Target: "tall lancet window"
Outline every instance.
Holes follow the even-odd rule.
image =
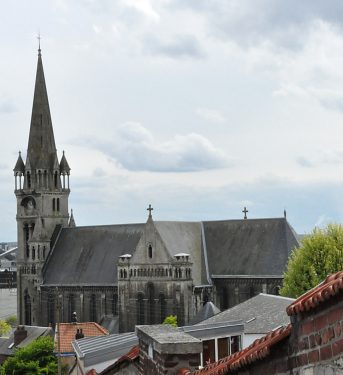
[[[149,283],[147,288],[148,300],[148,324],[154,324],[155,322],[155,312],[154,293],[154,285],[151,283]]]
[[[27,290],[25,290],[24,297],[24,320],[26,325],[30,325],[32,324],[31,317],[31,299],[29,294]]]
[[[148,254],[149,258],[152,258],[153,250],[152,252],[152,247],[150,244],[148,247]]]

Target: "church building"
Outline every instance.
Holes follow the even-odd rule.
[[[39,50],[27,154],[24,162],[20,152],[14,170],[17,206],[18,252],[17,262],[18,274],[18,319],[20,324],[47,326],[58,322],[70,322],[75,311],[79,321],[111,322],[111,328],[120,332],[133,331],[136,324],[148,324],[161,323],[167,315],[177,315],[179,325],[186,325],[197,313],[206,302],[210,300],[222,310],[233,306],[261,292],[278,294],[289,255],[298,242],[297,235],[288,222],[285,215],[279,218],[255,219],[230,220],[190,222],[153,221],[152,208],[149,204],[147,221],[143,223],[79,227],[75,225],[73,214],[69,214],[68,202],[70,191],[69,179],[71,170],[64,153],[59,160],[57,154],[42,63],[41,50]]]

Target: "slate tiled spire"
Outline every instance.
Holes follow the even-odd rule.
[[[32,170],[41,169],[52,170],[57,159],[56,149],[51,118],[48,98],[44,74],[40,47],[38,53],[38,59],[34,95],[31,121],[27,155],[31,165]]]

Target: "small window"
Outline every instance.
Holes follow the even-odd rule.
[[[32,260],[35,260],[35,247],[33,247],[32,250]]]
[[[56,208],[55,205],[55,198],[53,198],[52,203],[52,207],[54,212]]]
[[[152,247],[153,246],[149,245],[148,250],[148,254],[149,258],[152,258]]]
[[[27,187],[30,188],[31,188],[31,177],[30,172],[27,172]]]
[[[57,203],[57,211],[60,211],[60,199],[58,198],[56,199]]]
[[[58,186],[58,175],[57,170],[54,174],[54,187],[57,188]]]

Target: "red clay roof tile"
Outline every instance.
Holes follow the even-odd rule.
[[[269,353],[272,346],[289,336],[292,328],[291,323],[285,327],[282,327],[271,332],[261,338],[256,340],[248,347],[231,355],[194,372],[193,375],[217,375],[228,374],[231,370],[233,371],[262,358],[266,357]],[[183,375],[187,375],[186,371]]]
[[[105,328],[94,322],[85,322],[81,323],[60,323],[60,353],[70,353],[74,352],[71,342],[75,340],[75,336],[78,328],[83,330],[84,337],[92,337],[97,336],[108,335],[108,331]],[[58,352],[58,346],[57,333],[55,333],[55,351]]]
[[[103,370],[100,374],[101,375],[101,374],[105,375],[106,374],[111,370],[115,368],[124,362],[132,362],[139,357],[139,352],[140,350],[139,345],[135,345],[137,346],[132,347],[129,352],[125,354],[121,357],[114,363]]]
[[[341,290],[343,290],[343,271],[341,271],[329,276],[321,283],[317,286],[307,292],[294,301],[286,310],[288,315],[295,315],[301,312],[308,311],[312,309],[322,302],[337,294]]]

